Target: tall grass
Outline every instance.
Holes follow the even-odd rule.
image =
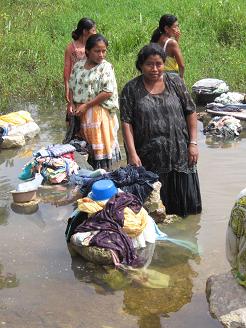
[[[115,67],[119,91],[127,81],[136,75],[135,64],[136,54],[143,45],[148,43],[153,30],[157,26],[160,16],[166,13],[172,13],[178,16],[182,31],[181,46],[186,65],[185,78],[186,83],[190,89],[194,82],[202,78],[209,77],[219,78],[225,80],[233,91],[245,91],[246,77],[245,63],[246,59],[246,0],[175,0],[169,1],[157,0],[153,1],[141,0],[85,0],[1,0],[0,25],[0,94],[1,108],[11,99],[23,99],[27,100],[50,99],[63,100],[63,56],[65,47],[71,40],[71,32],[76,26],[79,19],[84,16],[93,18],[97,23],[98,31],[106,36],[110,42],[108,57]]]

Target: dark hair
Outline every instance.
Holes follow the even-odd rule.
[[[159,40],[161,35],[164,33],[158,28],[156,29],[155,29],[152,35],[150,42],[153,43],[158,43]]]
[[[155,43],[151,43],[147,45],[146,45],[139,51],[136,62],[136,68],[141,72],[142,72],[141,67],[150,55],[158,55],[162,58],[163,62],[165,61],[166,57],[166,56],[162,48],[159,44]]]
[[[85,46],[85,50],[89,51],[90,50],[94,47],[95,47],[97,42],[103,41],[105,44],[107,48],[108,46],[108,42],[107,40],[103,35],[99,34],[94,34],[90,36],[87,40]]]
[[[87,18],[83,18],[78,22],[76,30],[75,29],[72,33],[72,37],[74,40],[78,40],[81,35],[82,35],[84,30],[90,31],[89,30],[94,27],[95,27],[96,23],[91,19]]]
[[[165,34],[165,26],[170,27],[177,21],[177,17],[173,15],[167,14],[161,17],[159,21],[159,27],[156,29],[154,31],[151,38],[151,42],[156,42],[156,44],[159,40],[161,35],[164,34]]]
[[[170,27],[177,21],[177,17],[173,15],[167,14],[165,15],[164,15],[160,18],[159,23],[159,28],[161,32],[165,33],[165,28],[166,26]]]

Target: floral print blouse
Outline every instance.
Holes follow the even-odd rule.
[[[73,92],[73,99],[75,103],[85,103],[95,98],[99,94],[104,91],[112,93],[111,97],[105,101],[101,103],[101,106],[107,109],[111,112],[115,112],[119,108],[118,101],[117,83],[116,82],[113,66],[105,60],[101,63],[90,69],[86,69],[85,66],[86,60],[79,60],[74,66],[70,78],[69,83],[69,87]]]

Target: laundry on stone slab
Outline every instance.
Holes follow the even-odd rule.
[[[27,140],[31,139],[40,133],[40,129],[38,125],[33,120],[30,113],[26,111],[20,110],[22,111],[13,112],[0,116],[0,148],[4,149],[11,148],[21,147],[25,145]]]

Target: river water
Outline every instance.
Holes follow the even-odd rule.
[[[33,151],[51,143],[60,143],[64,135],[64,110],[55,106],[40,106],[29,104],[20,108],[30,110],[32,116],[41,128],[41,134],[20,150],[5,150],[0,153],[0,316],[0,327],[19,328],[45,328],[198,328],[213,328],[222,326],[209,315],[205,292],[206,279],[211,275],[222,273],[229,269],[225,256],[225,236],[228,218],[236,196],[245,186],[246,148],[246,134],[242,134],[239,140],[226,144],[218,142],[214,143],[204,137],[201,131],[203,125],[199,122],[199,146],[200,150],[199,173],[203,203],[203,211],[201,215],[191,216],[179,223],[159,227],[172,237],[191,241],[197,244],[200,251],[199,255],[193,255],[179,247],[160,242],[156,246],[149,269],[170,276],[169,288],[149,288],[129,275],[124,275],[114,270],[109,270],[86,263],[81,258],[71,256],[66,244],[64,233],[68,216],[73,210],[73,204],[66,201],[72,193],[63,186],[56,186],[42,190],[41,201],[30,213],[22,213],[13,206],[10,192],[19,183],[18,176],[22,167],[31,157]]]

